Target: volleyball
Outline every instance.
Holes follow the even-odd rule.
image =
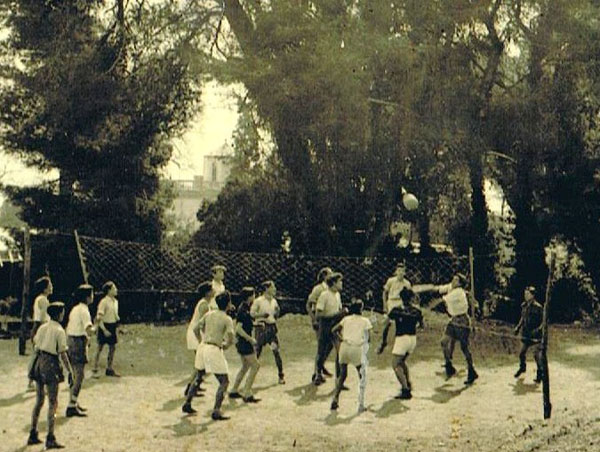
[[[414,195],[410,193],[406,193],[403,197],[402,201],[405,208],[410,211],[416,210],[418,208],[419,204],[418,200]]]

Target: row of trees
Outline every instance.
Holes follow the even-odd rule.
[[[198,212],[203,225],[196,237],[199,243],[216,243],[241,249],[273,249],[283,230],[290,231],[297,252],[356,254],[380,252],[391,221],[411,215],[398,209],[401,185],[418,195],[422,205],[416,218],[424,252],[428,252],[431,224],[442,222],[456,244],[471,244],[480,257],[494,252],[483,189],[485,177],[497,179],[515,215],[514,241],[516,274],[514,289],[519,294],[526,283],[542,287],[547,274],[543,249],[552,237],[561,236],[573,249],[580,250],[596,284],[600,288],[599,247],[600,192],[598,167],[598,27],[600,9],[593,2],[560,0],[414,1],[387,2],[330,0],[251,2],[225,0],[225,14],[233,33],[220,36],[223,41],[235,40],[213,71],[221,80],[241,82],[248,89],[236,147],[241,174],[225,190],[217,202]],[[256,134],[261,130],[267,130],[274,143],[271,157],[257,156]],[[492,282],[489,259],[479,259],[477,287],[480,293]]]
[[[138,0],[124,4],[123,0],[68,1],[2,0],[0,12],[12,30],[4,44],[1,95],[2,145],[36,167],[60,169],[59,188],[9,189],[12,200],[23,207],[25,220],[36,226],[78,229],[90,234],[136,240],[160,241],[170,194],[158,184],[160,170],[172,155],[168,140],[183,129],[196,112],[201,76],[207,74],[225,83],[241,83],[245,88],[235,140],[234,176],[215,204],[204,206],[197,215],[203,225],[193,238],[197,244],[255,251],[279,250],[283,233],[290,234],[294,253],[361,255],[385,252],[391,224],[398,219],[416,223],[423,253],[430,253],[431,229],[444,230],[462,253],[471,244],[479,257],[495,253],[484,192],[484,180],[495,178],[514,213],[515,291],[519,294],[526,283],[542,286],[545,278],[544,247],[556,236],[581,253],[596,286],[600,287],[599,253],[600,187],[598,132],[600,48],[599,32],[600,6],[585,0],[411,0],[394,2],[366,0],[225,0],[217,3]],[[493,281],[491,259],[476,260],[478,298]],[[421,204],[417,214],[400,209],[401,186],[416,194]]]

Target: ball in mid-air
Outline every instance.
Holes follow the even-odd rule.
[[[407,193],[403,195],[402,201],[404,206],[407,210],[412,211],[417,209],[419,205],[419,201],[418,200],[414,195],[410,193]]]

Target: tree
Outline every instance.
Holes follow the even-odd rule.
[[[8,42],[11,53],[2,68],[5,80],[0,96],[3,146],[31,166],[42,170],[56,168],[60,174],[59,183],[29,188],[5,187],[12,201],[23,209],[23,217],[31,226],[69,231],[75,228],[86,234],[131,240],[159,241],[162,233],[163,214],[171,199],[159,187],[160,171],[172,154],[167,140],[182,129],[192,116],[198,95],[198,74],[189,73],[185,50],[203,37],[199,31],[210,15],[206,10],[180,11],[170,3],[139,2],[126,7],[123,1],[52,1],[20,0],[16,2],[4,2],[3,6],[11,8],[8,18],[10,29]]]

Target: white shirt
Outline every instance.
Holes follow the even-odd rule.
[[[368,337],[367,332],[373,328],[371,322],[366,318],[359,315],[351,315],[344,317],[340,323],[342,327],[342,340],[351,345],[360,346],[364,344]]]
[[[274,298],[268,299],[263,295],[256,298],[253,303],[251,307],[250,313],[253,318],[257,318],[257,322],[261,323],[262,322],[271,324],[275,324],[276,320],[275,316],[279,313],[279,306],[277,300]],[[262,317],[264,315],[268,315],[266,318]]]
[[[384,286],[384,289],[387,293],[386,305],[385,307],[388,313],[395,307],[402,305],[402,300],[400,296],[400,292],[405,288],[409,289],[412,287],[410,282],[406,279],[399,280],[395,275],[387,280]]]
[[[439,288],[440,293],[447,292],[443,297],[444,302],[446,303],[448,314],[453,317],[461,315],[468,313],[469,305],[466,293],[464,289],[459,287],[453,289],[450,284]]]
[[[321,311],[322,317],[327,318],[332,317],[340,313],[342,309],[341,296],[340,292],[335,292],[329,289],[322,292],[317,301],[316,308],[316,312]]]
[[[54,320],[50,320],[41,326],[40,326],[34,338],[34,344],[36,349],[42,351],[55,355],[62,353],[67,351],[66,333],[60,324]]]
[[[186,338],[187,346],[188,350],[196,350],[199,344],[199,342],[194,332],[194,329],[202,317],[208,310],[208,301],[203,298],[196,304],[192,318],[188,326],[186,334]]]
[[[211,286],[213,293],[213,297],[210,299],[209,304],[209,310],[219,310],[218,306],[216,302],[216,298],[219,294],[224,293],[226,289],[224,284],[222,281],[220,282],[213,280],[211,282]]]
[[[105,296],[99,303],[97,312],[98,316],[102,316],[102,321],[108,323],[117,323],[120,319],[118,313],[118,304],[117,300],[109,296]]]
[[[33,321],[44,323],[50,320],[48,315],[47,310],[49,303],[48,298],[44,295],[38,295],[35,299],[33,309]]]
[[[73,307],[69,315],[69,318],[66,330],[67,335],[72,336],[87,336],[86,328],[92,325],[91,316],[87,304],[83,303],[79,303],[74,307]]]

